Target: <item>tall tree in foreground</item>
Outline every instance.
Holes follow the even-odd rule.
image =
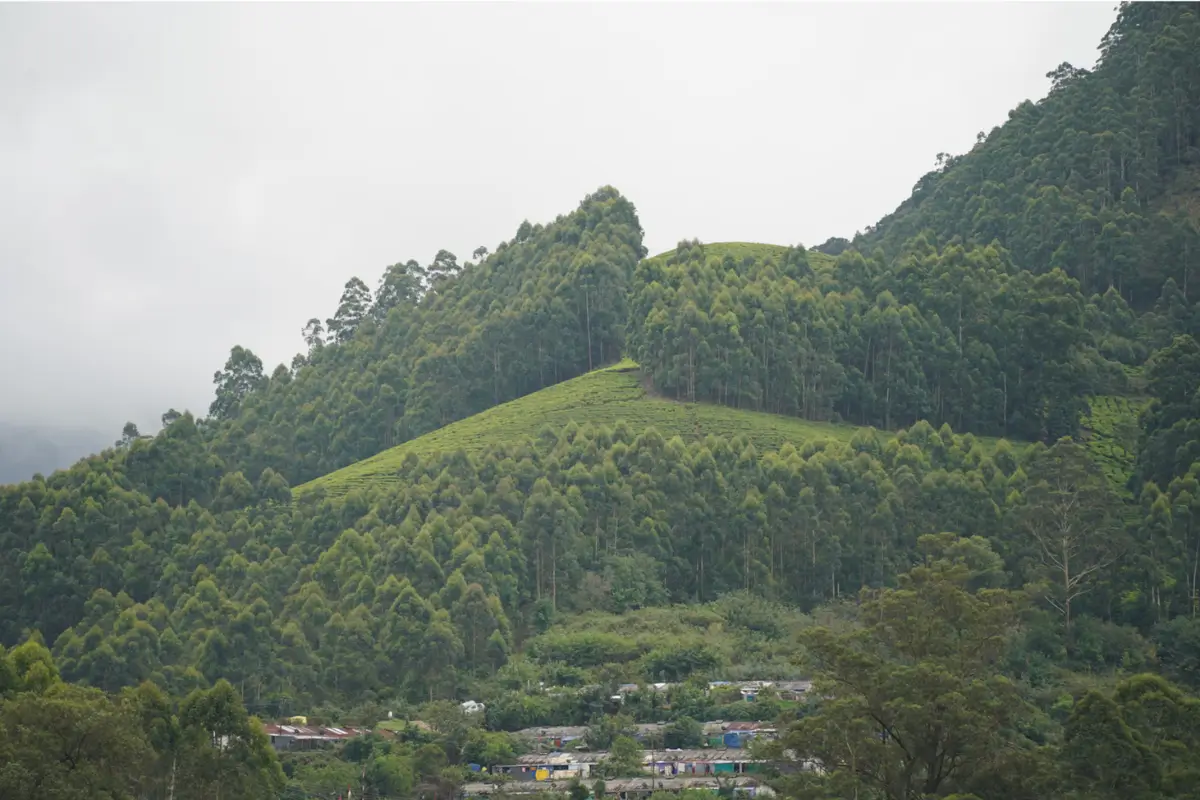
[[[180,780],[175,795],[182,800],[206,798],[225,799],[276,796],[284,785],[284,775],[267,737],[256,721],[249,718],[240,698],[228,682],[221,680],[210,690],[196,690],[181,705],[179,716],[182,732],[179,765]]]
[[[89,800],[93,798],[120,798],[132,796],[144,772],[143,766],[153,755],[138,726],[138,719],[125,707],[112,701],[99,690],[57,682],[43,692],[27,691],[0,705],[0,797],[27,800]]]
[[[776,758],[786,753],[817,770],[804,770],[784,780],[786,794],[800,798],[854,797],[910,800],[957,791],[970,791],[997,771],[1011,772],[1013,755],[1033,757],[1033,750],[1013,731],[1031,712],[1012,683],[1000,674],[998,664],[1016,620],[1017,596],[1005,590],[968,588],[986,566],[974,563],[978,542],[968,549],[948,547],[946,538],[922,537],[922,543],[931,550],[928,562],[901,576],[899,589],[885,589],[860,607],[861,629],[842,634],[818,627],[807,634],[804,642],[818,672],[817,693],[823,698],[812,713],[795,723],[772,748]]]

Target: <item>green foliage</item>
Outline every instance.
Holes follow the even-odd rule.
[[[642,661],[642,669],[647,676],[662,681],[678,682],[695,674],[707,675],[720,664],[719,656],[705,645],[679,648],[659,647],[647,654]]]
[[[629,738],[633,735],[632,719],[625,715],[603,715],[598,719],[588,726],[584,739],[588,747],[594,750],[602,751],[611,749],[618,738]]]
[[[842,418],[889,429],[924,419],[981,434],[1053,439],[1074,432],[1081,409],[1080,395],[1100,385],[1107,361],[1096,349],[1082,312],[1086,309],[1103,321],[1123,311],[1119,297],[1108,308],[1086,303],[1076,283],[1057,271],[1041,277],[1016,269],[1003,249],[950,246],[938,251],[922,239],[907,246],[896,269],[885,269],[882,254],[843,253],[831,268],[811,264],[804,248],[739,260],[685,240],[669,258],[642,261],[634,275],[630,341],[631,354],[643,365],[658,391],[680,400],[710,402],[819,420]]]
[[[151,750],[140,730],[136,716],[97,690],[57,683],[40,691],[23,692],[0,704],[0,763],[6,765],[0,771],[0,796],[30,798],[88,798],[107,795],[126,796],[134,791],[143,772],[143,764],[151,759]]]
[[[1143,434],[1138,455],[1138,478],[1144,482],[1154,482],[1160,487],[1165,487],[1174,479],[1184,476],[1200,455],[1200,399],[1195,391],[1200,384],[1200,347],[1191,336],[1177,336],[1170,345],[1154,353],[1146,364],[1147,391],[1153,399],[1142,415]]]
[[[625,638],[615,634],[596,633],[565,634],[548,633],[532,641],[529,646],[530,655],[548,661],[562,661],[578,667],[592,667],[608,663],[618,663],[635,659],[638,655],[637,645]]]
[[[968,591],[971,569],[960,561],[939,558],[902,576],[900,588],[886,590],[861,606],[861,630],[839,635],[819,627],[806,634],[806,645],[817,666],[822,702],[817,710],[795,723],[773,749],[781,756],[785,749],[819,761],[825,771],[803,773],[789,783],[789,795],[816,798],[865,790],[893,800],[971,790],[974,781],[1001,765],[1004,751],[1021,744],[1015,731],[1030,714],[1015,685],[1001,675],[999,666],[1006,639],[1016,619],[1017,596],[1004,590]]]
[[[1165,673],[1170,679],[1194,691],[1200,690],[1200,621],[1194,617],[1185,617],[1181,616],[1159,625],[1155,628],[1154,633],[1158,657]]]
[[[691,717],[683,716],[670,723],[664,731],[663,746],[667,748],[697,748],[703,743],[703,725]]]
[[[1111,698],[1097,691],[1089,691],[1076,705],[1065,727],[1063,757],[1070,770],[1070,797],[1109,798],[1180,798],[1193,796],[1195,778],[1200,768],[1197,733],[1200,722],[1200,700],[1186,695],[1160,677],[1149,675],[1137,675],[1118,684]]]
[[[1099,573],[1117,560],[1129,546],[1118,523],[1118,501],[1111,485],[1097,469],[1083,446],[1065,439],[1036,455],[1031,467],[1040,476],[1025,487],[1024,496],[1014,503],[1013,517],[1030,533],[1032,556],[1042,568],[1042,577],[1048,582],[1045,598],[1063,616],[1066,627],[1070,631],[1072,603],[1092,589]]]
[[[451,796],[468,774],[463,765],[510,763],[520,746],[504,730],[555,724],[589,725],[591,743],[612,748],[601,775],[632,775],[642,770],[631,724],[669,720],[662,744],[695,746],[701,720],[785,719],[797,757],[819,756],[830,769],[782,778],[796,796],[1042,798],[1186,796],[1196,781],[1196,700],[1152,676],[1121,677],[1154,669],[1195,688],[1200,642],[1200,352],[1194,308],[1196,139],[1198,14],[1193,4],[1123,4],[1095,72],[1058,67],[1048,99],[1023,106],[965,157],[944,159],[897,211],[853,243],[835,238],[817,248],[689,241],[647,260],[635,207],[607,186],[549,225],[522,224],[513,239],[462,264],[450,251],[387,266],[374,293],[352,277],[332,318],[304,326],[305,353],[267,375],[254,353],[234,346],[206,420],[169,410],[153,438],[128,425],[116,447],[56,474],[0,489],[0,795],[27,797],[276,797],[285,775],[250,713],[375,721],[389,711],[430,724],[285,759],[289,798],[361,787],[378,797]],[[810,704],[708,690],[707,679],[798,679],[816,668],[825,680]],[[487,713],[465,716],[458,703],[481,699]],[[630,691],[622,683],[674,682]]]
[[[97,689],[61,682],[48,653],[37,638],[31,638],[8,654],[0,653],[0,675],[17,676],[0,695],[0,796],[36,800],[87,800],[98,797],[175,797],[186,800],[217,796],[277,798],[285,782],[278,760],[257,722],[248,716],[229,684],[221,681],[211,690],[193,692],[174,713],[171,701],[156,687],[149,683],[116,697]]]
[[[264,383],[263,366],[261,360],[248,349],[236,345],[232,350],[223,370],[214,374],[214,382],[216,386],[216,397],[209,410],[211,417],[218,420],[229,419],[236,415],[245,399],[253,392],[261,388]]]
[[[665,604],[668,595],[661,579],[661,566],[655,559],[631,556],[615,556],[609,560],[605,567],[605,575],[607,579],[610,594],[609,609],[618,613],[645,607]]]
[[[50,633],[64,675],[110,690],[152,679],[180,695],[227,678],[256,712],[294,714],[319,701],[460,699],[522,649],[543,664],[557,663],[595,673],[586,678],[558,668],[551,681],[609,683],[720,674],[735,677],[791,676],[792,627],[783,606],[811,608],[864,586],[888,585],[896,571],[925,556],[918,540],[929,530],[981,537],[1010,559],[1004,568],[980,563],[980,581],[1036,579],[1020,534],[1020,513],[1041,484],[1039,452],[996,446],[993,460],[978,440],[921,423],[887,438],[862,430],[845,442],[821,440],[761,452],[748,438],[665,439],[657,430],[568,425],[560,430],[541,428],[536,439],[490,444],[475,452],[407,454],[389,482],[330,498],[315,491],[290,504],[259,498],[235,472],[223,479],[210,507],[173,508],[111,485],[103,513],[83,486],[106,484],[85,464],[38,489],[0,490],[0,506],[12,510],[23,559],[5,563],[15,581],[0,588],[9,597],[28,597],[21,617],[0,620],[14,629],[35,623]],[[724,595],[718,607],[685,611],[643,606],[633,617],[580,616],[593,627],[557,626],[577,610],[711,601]],[[592,712],[536,702],[501,702],[504,719],[530,722],[556,715],[585,722]],[[83,586],[107,586],[81,597]]]

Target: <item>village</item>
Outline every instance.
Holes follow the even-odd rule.
[[[751,797],[775,794],[761,779],[767,762],[753,755],[753,742],[775,739],[777,732],[773,722],[738,720],[711,720],[702,723],[697,747],[664,747],[669,724],[660,722],[633,725],[628,734],[641,748],[641,775],[605,779],[602,766],[610,760],[611,752],[588,747],[588,726],[543,726],[509,732],[521,750],[509,763],[467,764],[471,778],[458,786],[456,798],[486,798],[513,795],[566,795],[573,785],[585,786],[592,798],[600,786],[606,798],[633,800],[661,792],[678,793],[689,789]],[[372,728],[344,725],[316,725],[301,715],[263,726],[273,748],[282,753],[327,748],[372,734],[387,739],[399,736],[407,726],[427,733],[431,726],[420,720],[388,720]],[[710,681],[708,690],[737,691],[745,701],[754,703],[761,692],[769,691],[774,698],[799,701],[812,689],[811,681]],[[673,684],[622,684],[611,698],[616,702],[638,690],[668,691]],[[469,699],[458,706],[465,715],[483,715],[486,705]]]

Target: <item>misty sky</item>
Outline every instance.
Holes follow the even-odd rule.
[[[301,349],[300,327],[310,316],[331,317],[344,282],[356,274],[374,288],[386,264],[413,258],[425,264],[443,246],[465,260],[476,246],[510,239],[523,219],[546,223],[601,185],[613,184],[636,204],[652,254],[686,238],[816,244],[833,235],[849,236],[894,209],[941,151],[961,154],[1023,99],[1045,96],[1048,72],[1064,60],[1090,68],[1100,39],[1115,17],[1114,3],[699,5],[672,4],[0,5],[0,421],[93,426],[116,436],[126,419],[152,431],[167,407],[206,412],[213,376],[235,343],[259,353],[268,371]]]

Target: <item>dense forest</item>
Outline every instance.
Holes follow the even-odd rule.
[[[127,425],[117,445],[61,471],[0,489],[0,715],[0,798],[325,797],[356,781],[382,797],[449,797],[473,764],[500,764],[520,747],[506,732],[537,725],[587,725],[595,747],[612,749],[611,776],[638,770],[621,760],[630,724],[670,721],[673,741],[692,741],[697,723],[717,719],[776,719],[782,736],[762,753],[780,770],[773,785],[791,797],[1138,798],[1194,796],[1200,686],[1200,348],[1193,268],[1200,255],[1200,8],[1195,4],[1123,4],[1092,71],[1059,66],[1046,99],[1024,104],[965,155],[943,158],[896,211],[864,234],[814,247],[706,246],[694,240],[649,259],[634,204],[606,186],[548,225],[522,224],[513,239],[462,263],[448,251],[386,267],[375,289],[352,277],[329,318],[303,325],[304,352],[267,374],[255,353],[238,345],[214,377],[215,399],[205,415],[167,410],[154,437]],[[539,394],[628,356],[646,392],[617,420],[576,416],[537,427]],[[258,722],[298,714],[374,726],[389,715],[432,723],[307,759],[276,757]],[[638,402],[679,408],[699,404],[826,424],[769,447],[740,432],[639,423]],[[292,488],[434,432],[452,430],[501,404],[534,421],[522,436],[471,426],[472,448],[396,449],[385,479]],[[706,691],[708,680],[816,678],[819,698],[799,706],[767,698],[756,706]],[[673,684],[664,696],[637,693],[615,708],[615,687],[649,680]],[[466,718],[455,701],[483,700],[487,713]],[[788,771],[789,763],[817,759],[824,771]]]
[[[940,242],[957,238],[971,245],[1000,241],[1023,268],[1042,274],[1058,269],[1077,281],[1087,296],[1113,289],[1135,308],[1145,311],[1161,301],[1171,303],[1176,292],[1186,304],[1194,297],[1200,242],[1196,224],[1197,148],[1200,143],[1200,64],[1195,55],[1200,19],[1193,4],[1123,3],[1117,20],[1100,44],[1100,59],[1092,71],[1063,63],[1049,75],[1053,83],[1048,97],[1038,103],[1027,101],[1010,112],[1008,121],[987,134],[980,132],[977,145],[964,156],[939,155],[939,168],[918,180],[911,197],[852,244],[863,253],[880,248],[890,262],[922,231],[932,231]]]

